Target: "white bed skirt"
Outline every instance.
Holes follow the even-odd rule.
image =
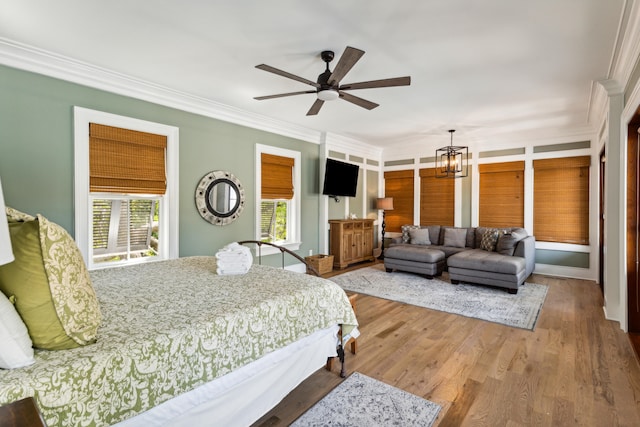
[[[318,369],[325,365],[327,358],[336,355],[337,332],[340,327],[336,326],[319,331],[284,348],[275,351],[250,364],[186,393],[171,399],[143,413],[117,424],[118,427],[139,427],[158,426],[169,427],[232,426],[249,426],[280,402],[287,394]]]

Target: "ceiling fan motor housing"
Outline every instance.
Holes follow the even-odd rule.
[[[326,50],[321,52],[321,57],[323,61],[327,63],[327,67],[328,67],[328,63],[332,61],[333,60],[335,55],[333,51]]]

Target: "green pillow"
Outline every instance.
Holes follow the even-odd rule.
[[[0,289],[8,296],[14,296],[16,309],[24,321],[35,347],[48,350],[69,349],[94,342],[101,322],[101,315],[98,302],[82,257],[74,241],[62,227],[39,215],[35,220],[13,222],[10,216],[9,225],[15,261],[0,267]]]

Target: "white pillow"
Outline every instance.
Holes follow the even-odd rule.
[[[0,293],[0,344],[0,368],[5,369],[11,369],[23,367],[35,363],[34,356],[34,351],[32,347],[32,343],[26,327],[13,305],[1,291]]]

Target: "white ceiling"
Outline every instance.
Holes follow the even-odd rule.
[[[406,0],[399,2],[385,0],[317,1],[275,0],[263,1],[127,0],[0,0],[0,37],[139,79],[246,111],[307,128],[342,135],[379,146],[419,142],[427,138],[450,138],[446,129],[457,128],[456,138],[475,140],[545,129],[564,131],[593,127],[588,118],[595,81],[610,77],[612,59],[625,0]],[[322,50],[334,50],[337,58],[348,44],[367,52],[341,82],[345,83],[411,75],[411,86],[360,90],[351,93],[381,105],[370,111],[341,100],[326,102],[318,116],[305,116],[315,98],[313,94],[259,101],[252,97],[312,89],[301,83],[254,68],[261,62],[314,81],[325,68],[319,55]]]

